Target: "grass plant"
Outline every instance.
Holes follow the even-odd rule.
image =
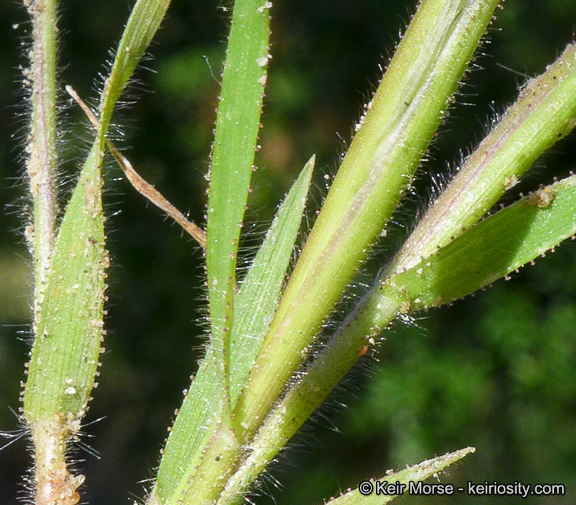
[[[428,154],[430,146],[454,102],[477,49],[502,2],[498,0],[421,0],[356,128],[313,224],[304,219],[316,159],[312,156],[290,188],[244,277],[241,247],[260,128],[271,53],[270,20],[275,8],[269,0],[235,0],[211,148],[205,222],[193,224],[139,175],[125,155],[119,151],[110,132],[114,111],[169,9],[169,0],[137,0],[114,53],[114,61],[93,109],[72,88],[67,89],[89,120],[92,143],[69,197],[61,209],[58,101],[65,84],[58,77],[58,6],[56,0],[29,1],[31,46],[26,76],[30,114],[25,164],[32,210],[26,227],[34,274],[33,338],[20,417],[33,446],[34,463],[30,486],[35,505],[73,505],[80,502],[84,477],[68,451],[79,439],[97,376],[107,368],[101,365],[108,297],[106,293],[110,264],[102,193],[107,183],[102,161],[109,150],[135,188],[190,232],[204,252],[209,331],[204,357],[178,410],[145,500],[146,505],[238,504],[249,500],[267,468],[361,357],[381,345],[387,328],[397,319],[448,304],[488,286],[558,246],[576,234],[576,176],[572,175],[518,197],[516,202],[500,209],[497,205],[544,153],[569,134],[576,124],[576,45],[572,42],[542,74],[525,82],[510,105],[474,150],[466,156],[440,194],[433,198],[402,245],[382,264],[376,277],[333,331],[327,324],[338,310],[374,249],[387,245],[387,233]],[[398,473],[365,477],[403,483],[425,480],[475,450],[470,447],[419,463]],[[334,505],[387,503],[366,483],[328,502]]]

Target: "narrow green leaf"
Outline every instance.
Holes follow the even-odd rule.
[[[431,477],[435,477],[449,466],[475,451],[474,447],[468,447],[421,463],[387,475],[381,479],[365,481],[357,488],[328,501],[325,505],[382,505],[390,502],[403,494],[408,494],[412,489],[412,494],[416,494],[418,490],[417,483]],[[435,483],[434,485],[448,491],[447,495],[457,493],[454,487],[449,484]],[[388,493],[382,493],[383,488]],[[375,490],[380,490],[379,494]],[[421,490],[420,495],[424,494]]]
[[[290,260],[294,251],[294,246],[301,221],[316,157],[312,157],[307,163],[278,211],[263,243],[257,254],[236,298],[235,320],[231,338],[231,398],[234,405],[246,382],[278,305],[279,298]]]
[[[103,131],[107,131],[116,104],[133,74],[135,69],[151,42],[161,23],[171,0],[138,0],[135,4],[125,28],[118,48],[110,75],[106,81],[100,105],[100,121]]]
[[[249,387],[245,389],[235,414],[243,426],[249,426],[246,437],[250,437],[282,394],[291,377],[306,357],[305,351],[353,278],[405,191],[441,119],[475,49],[491,18],[498,1],[442,0],[425,0],[420,5],[384,77],[336,177],[322,210],[293,272],[254,369]]]
[[[265,0],[235,0],[232,23],[218,109],[210,175],[210,185],[207,215],[207,243],[206,258],[212,345],[221,370],[220,385],[221,408],[225,410],[223,418],[226,423],[229,418],[229,387],[230,333],[233,323],[237,257],[240,233],[246,206],[257,141],[267,65],[269,60],[269,10],[271,3]]]
[[[382,293],[387,293],[392,289],[398,291],[409,304],[412,311],[448,303],[474,292],[505,276],[553,248],[566,239],[576,234],[576,175],[552,185],[542,188],[481,222],[439,251],[407,271],[392,277],[381,286]]]
[[[220,423],[229,423],[229,406],[230,334],[233,322],[238,244],[246,205],[257,140],[268,59],[269,17],[270,2],[262,0],[237,0],[235,3],[217,118],[210,174],[210,189],[207,217],[207,242],[206,255],[211,325],[211,342],[205,358],[185,399],[166,445],[155,488],[150,497],[149,502],[171,503],[182,499],[193,500],[196,495],[189,491],[191,476],[196,475],[197,492],[213,493],[212,487],[221,482],[221,475],[211,481],[204,475],[205,458],[219,441],[216,433],[228,432]],[[221,449],[227,453],[235,445],[229,436],[231,445]],[[223,465],[227,458],[218,453],[218,461]]]
[[[286,273],[300,224],[314,164],[314,157],[306,165],[281,206],[260,248],[237,296],[237,316],[234,323],[241,329],[234,328],[232,346],[233,357],[232,376],[232,399],[237,398],[241,385],[245,383],[249,369],[260,347],[262,339],[276,307],[280,289]],[[159,469],[155,492],[163,503],[169,503],[186,490],[187,484],[198,468],[217,424],[217,406],[219,402],[218,363],[212,347],[208,347],[206,355],[181,407],[165,447]]]

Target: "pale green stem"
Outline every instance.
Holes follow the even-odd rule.
[[[425,0],[421,4],[390,65],[350,147],[290,280],[236,412],[237,421],[244,431],[243,442],[251,438],[288,385],[291,377],[306,358],[308,348],[323,323],[351,281],[398,204],[446,110],[478,42],[491,18],[498,1],[458,0]]]
[[[26,148],[27,157],[26,166],[32,201],[32,221],[26,230],[34,262],[34,283],[33,322],[35,335],[42,316],[42,305],[55,243],[55,228],[57,209],[56,197],[57,145],[56,66],[57,54],[57,0],[25,0],[24,3],[30,15],[32,24],[32,46],[29,53],[30,67],[24,72],[24,81],[30,88],[30,105],[31,109],[29,142]],[[43,425],[35,425],[32,429],[32,437],[34,444],[35,466],[34,476],[35,501],[37,505],[53,504],[54,491],[63,496],[62,505],[73,504],[68,497],[73,498],[75,493],[75,478],[67,470],[65,459],[65,445],[68,434],[62,432],[57,419]],[[55,430],[60,430],[56,436]]]
[[[411,268],[463,233],[486,214],[506,191],[518,183],[521,177],[543,153],[549,149],[558,141],[570,133],[576,124],[576,44],[570,44],[553,64],[549,65],[545,73],[528,81],[524,86],[517,100],[504,114],[496,126],[467,159],[447,188],[433,203],[385,272],[384,276]]]
[[[58,160],[57,144],[56,71],[57,49],[57,0],[24,1],[32,20],[32,34],[33,44],[29,54],[30,64],[24,75],[25,83],[30,86],[31,114],[29,143],[26,148],[28,157],[26,167],[29,179],[33,210],[33,220],[27,231],[34,259],[35,284],[34,305],[34,324],[37,325],[40,315],[40,307],[50,266],[55,237],[55,222],[57,210],[55,178]]]
[[[510,185],[509,180],[515,180],[530,167],[534,160],[558,140],[569,133],[574,126],[576,114],[576,45],[571,44],[544,75],[530,81],[522,91],[518,100],[506,113],[488,137],[470,157],[455,179],[422,220],[414,234],[410,236],[400,254],[403,261],[398,261],[403,270],[415,266],[407,260],[432,254],[463,232],[461,228],[471,226],[490,208]],[[408,295],[394,289],[394,276],[386,282],[389,289],[383,289],[384,278],[365,296],[309,367],[302,371],[302,380],[293,387],[268,417],[250,445],[250,455],[230,480],[219,504],[234,503],[235,498],[261,471],[321,403],[359,358],[399,313],[407,311],[411,303]],[[413,249],[418,252],[409,255]]]

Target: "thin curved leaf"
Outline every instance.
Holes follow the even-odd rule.
[[[380,479],[365,481],[357,488],[328,501],[325,505],[382,505],[390,502],[401,495],[411,493],[416,494],[419,488],[416,484],[430,477],[435,477],[449,466],[475,451],[474,447],[469,447],[431,459],[397,472],[391,473]],[[438,483],[433,486],[453,493],[458,492],[449,484]]]
[[[290,260],[293,254],[298,230],[299,230],[316,157],[312,157],[307,163],[280,208],[267,234],[266,238],[258,252],[235,300],[236,308],[235,321],[231,337],[231,397],[233,406],[245,384],[276,310]]]

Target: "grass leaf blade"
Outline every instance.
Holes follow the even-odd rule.
[[[257,141],[268,59],[269,31],[269,11],[270,3],[263,0],[237,0],[234,5],[232,24],[217,116],[210,174],[210,184],[207,214],[207,245],[206,256],[212,343],[216,357],[220,360],[222,373],[220,378],[222,407],[226,412],[223,417],[226,423],[229,416],[229,386],[230,334],[233,324],[237,258],[240,232],[247,203],[249,187]]]
[[[411,269],[392,277],[381,289],[386,293],[390,285],[404,295],[414,310],[445,304],[472,293],[511,273],[530,261],[552,249],[564,240],[576,235],[576,175],[535,192],[484,220],[439,251]]]
[[[107,131],[116,104],[126,87],[143,55],[149,46],[163,19],[171,0],[138,0],[135,4],[125,28],[117,50],[111,72],[105,84],[100,105],[100,120],[102,131]]]
[[[244,385],[278,305],[278,301],[301,222],[315,161],[313,156],[307,163],[279,209],[262,245],[259,250],[236,298],[236,311],[231,343],[231,394],[232,402],[236,401]]]

